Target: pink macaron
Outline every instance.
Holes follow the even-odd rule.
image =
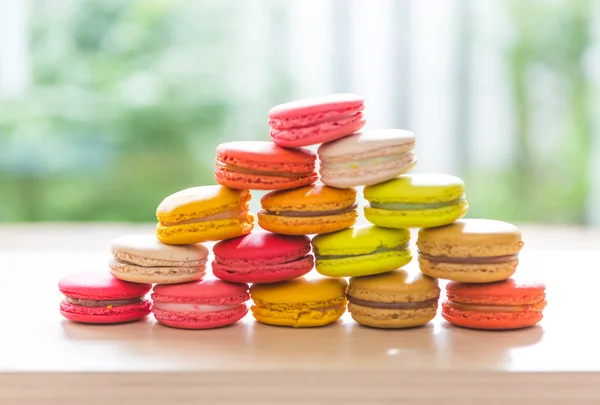
[[[255,283],[272,283],[291,279],[302,276],[311,271],[314,264],[314,259],[311,251],[310,239],[306,236],[293,236],[277,234],[263,231],[258,231],[247,235],[233,239],[222,241],[216,244],[213,249],[215,259],[212,264],[213,274],[220,279],[234,282]]]
[[[151,290],[151,284],[129,282],[120,280],[107,273],[98,273],[93,272],[72,275],[65,277],[58,282],[59,289],[65,297],[60,306],[60,313],[66,318],[72,321],[95,324],[108,324],[130,322],[145,318],[150,312],[151,302],[143,297]]]
[[[248,313],[246,302],[250,299],[247,284],[233,283],[220,280],[211,279],[190,283],[166,285],[156,285],[151,296],[153,303],[152,311],[157,321],[162,324],[170,327],[182,329],[207,329],[216,328],[232,324],[240,320]]]
[[[276,106],[269,111],[270,136],[275,144],[284,147],[297,147],[314,145],[335,140],[351,134],[363,127],[366,122],[362,112],[364,108],[364,99],[356,94],[344,93],[298,100]]]

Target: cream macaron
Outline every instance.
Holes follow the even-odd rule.
[[[347,188],[377,184],[394,178],[399,175],[407,172],[415,166],[417,159],[413,151],[416,138],[412,132],[398,129],[382,129],[359,132],[332,142],[322,144],[319,148],[317,153],[321,163],[320,168],[321,181],[328,186],[339,188]]]
[[[126,281],[141,283],[172,284],[181,283],[199,280],[204,277],[209,250],[201,244],[181,245],[166,245],[157,240],[153,234],[135,234],[122,236],[113,240],[110,247],[113,258],[109,261],[110,272],[114,277]]]

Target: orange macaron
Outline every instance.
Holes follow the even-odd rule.
[[[543,316],[542,312],[546,305],[545,284],[538,282],[524,282],[509,278],[508,280],[491,283],[480,284],[451,282],[447,285],[447,299],[442,305],[442,316],[449,322],[458,326],[475,329],[494,330],[518,329],[535,325],[542,320]]]
[[[333,232],[350,227],[356,222],[357,217],[356,190],[352,188],[346,189],[338,189],[322,185],[313,185],[290,190],[269,192],[261,200],[262,210],[258,214],[258,222],[260,227],[271,232],[290,235],[297,235],[316,234]]]

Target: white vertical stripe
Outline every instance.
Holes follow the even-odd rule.
[[[27,0],[0,0],[0,97],[11,98],[20,96],[28,89],[30,81],[29,38],[28,15],[29,9]]]
[[[593,44],[588,55],[588,60],[587,71],[589,75],[589,79],[594,89],[591,102],[593,107],[589,111],[596,112],[592,114],[592,138],[591,142],[589,175],[590,177],[590,191],[587,203],[587,208],[586,217],[588,225],[600,226],[600,193],[600,114],[597,113],[600,109],[600,2],[594,2],[593,19],[591,25],[593,32]]]
[[[317,0],[292,0],[288,2],[290,9],[290,64],[289,76],[294,79],[293,98],[301,98],[322,95],[329,93],[332,85],[331,80],[332,76],[330,58],[332,54],[332,8],[333,2],[324,2]]]
[[[391,25],[392,19],[388,17],[392,9],[391,0],[381,0],[374,3],[357,0],[353,0],[349,3],[353,8],[351,24],[352,30],[350,39],[353,52],[352,75],[353,80],[351,90],[365,97],[366,103],[365,115],[367,119],[366,128],[384,128],[393,125],[393,116],[391,94],[399,89],[390,89],[392,70],[392,46]]]
[[[453,138],[453,132],[455,127],[454,100],[456,69],[456,42],[458,38],[458,28],[456,22],[458,3],[454,0],[440,2],[433,0],[411,0],[411,26],[410,73],[411,81],[409,85],[409,128],[417,134],[417,144],[416,153],[420,160],[414,172],[441,172],[456,173],[456,149],[465,145],[456,145]]]

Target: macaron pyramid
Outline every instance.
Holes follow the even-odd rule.
[[[515,273],[522,244],[520,231],[512,225],[498,221],[462,220],[469,208],[462,179],[448,174],[409,174],[419,162],[413,151],[417,139],[412,132],[398,129],[362,130],[366,122],[363,98],[355,94],[334,94],[328,96],[299,100],[275,106],[268,112],[271,141],[224,142],[216,150],[215,181],[221,185],[206,185],[179,191],[165,198],[157,208],[158,229],[152,241],[145,237],[121,239],[112,245],[111,275],[129,282],[156,283],[153,296],[161,298],[153,312],[158,321],[172,327],[199,329],[223,326],[237,321],[247,311],[245,291],[260,291],[262,305],[265,296],[278,302],[295,296],[294,301],[259,308],[255,305],[251,308],[259,322],[291,326],[319,326],[336,321],[349,306],[356,321],[374,327],[401,328],[427,323],[436,314],[439,296],[438,279],[480,284],[504,282]],[[401,268],[413,260],[409,228],[420,228],[417,244],[420,273],[416,278]],[[223,280],[203,284],[208,256],[204,242],[214,242],[213,276]],[[261,200],[262,210],[255,217],[247,211],[252,189],[270,191]],[[304,281],[314,265],[321,279],[337,279],[334,289],[323,288],[323,284]],[[362,187],[367,206],[359,207],[356,201],[358,187]],[[355,226],[361,208],[371,225]],[[224,297],[222,291],[235,291],[236,297]],[[389,301],[377,302],[365,298],[375,296]],[[355,294],[363,294],[363,298],[351,297],[354,279]],[[350,290],[346,291],[345,277],[350,277]],[[305,147],[319,145],[316,154]],[[304,303],[301,298],[309,296],[313,301]],[[411,321],[396,321],[406,315]],[[308,308],[305,314],[296,307]]]

